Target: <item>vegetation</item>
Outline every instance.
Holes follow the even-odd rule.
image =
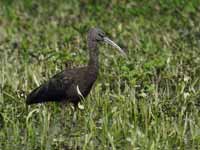
[[[0,149],[5,150],[19,149],[24,150],[35,150],[100,149],[122,149],[126,150],[133,149],[200,149],[200,143],[200,57],[200,1],[176,0],[172,1],[156,0],[149,1],[145,0],[126,0],[122,1],[118,0],[93,2],[92,0],[79,2],[75,0],[68,1],[60,0],[41,1],[27,0],[16,1],[8,0],[1,0],[0,5],[0,132]],[[74,111],[72,106],[60,107],[60,104],[50,103],[34,105],[27,107],[25,103],[26,96],[30,91],[56,73],[63,69],[66,65],[70,67],[86,64],[88,59],[88,53],[86,40],[87,30],[92,27],[100,27],[117,43],[127,50],[128,57],[125,59],[111,47],[106,45],[100,46],[100,71],[98,81],[88,97],[81,102],[81,109]]]

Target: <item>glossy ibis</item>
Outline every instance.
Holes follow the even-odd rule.
[[[109,44],[113,46],[118,49],[121,53],[125,55],[124,51],[116,44],[107,37],[106,37],[104,32],[100,29],[96,28],[91,28],[88,34],[89,61],[87,67],[85,67],[69,69],[65,69],[65,70],[57,74],[50,79],[45,83],[33,90],[27,97],[26,103],[29,105],[30,104],[46,102],[51,101],[55,101],[59,102],[63,101],[67,102],[71,102],[76,106],[81,99],[82,96],[85,97],[88,95],[92,87],[92,86],[97,78],[99,65],[98,61],[98,57],[99,53],[97,44],[101,42],[104,42]]]

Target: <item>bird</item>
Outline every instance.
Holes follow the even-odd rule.
[[[99,56],[98,43],[103,43],[101,42],[107,43],[111,45],[117,49],[124,55],[126,55],[126,54],[123,49],[121,49],[118,45],[108,38],[103,30],[99,28],[91,28],[88,33],[87,40],[88,47],[89,51],[89,59],[88,63],[85,67],[73,68],[66,68],[62,71],[52,77],[47,81],[35,89],[29,94],[28,95],[26,99],[26,104],[28,105],[47,102],[53,101],[56,102],[69,102],[76,106],[78,106],[78,104],[83,98],[87,97],[87,96],[91,90],[93,85],[97,79],[99,67],[99,63],[98,56]]]

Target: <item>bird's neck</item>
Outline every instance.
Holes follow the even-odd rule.
[[[95,71],[98,71],[99,64],[98,60],[99,50],[98,52],[97,42],[95,41],[89,41],[88,45],[89,49],[89,61],[88,66]]]

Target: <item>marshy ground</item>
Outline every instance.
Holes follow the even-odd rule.
[[[18,1],[0,1],[0,131],[0,149],[5,150],[19,149],[23,150],[88,149],[153,149],[198,149],[200,145],[200,26],[200,1],[194,1],[144,1],[116,1],[118,0],[96,2],[53,0],[47,2],[43,1],[24,0]],[[86,39],[88,30],[92,27],[100,27],[117,43],[127,50],[128,57],[125,59],[108,45],[100,46],[100,68],[98,80],[90,94],[80,105],[85,108],[77,111],[75,115],[76,120],[72,119],[74,112],[70,105],[63,111],[59,104],[49,103],[27,107],[25,103],[26,95],[33,89],[53,75],[66,67],[80,66],[87,63],[88,53]]]

